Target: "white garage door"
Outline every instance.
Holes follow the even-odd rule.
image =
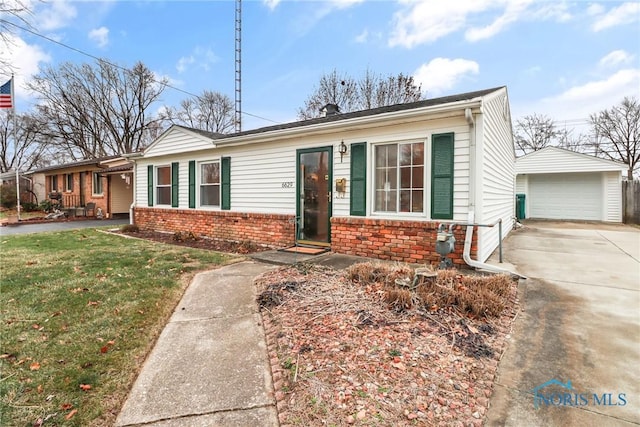
[[[563,219],[592,220],[603,220],[603,206],[601,173],[568,173],[562,174],[529,175],[529,211],[526,216],[532,218]]]

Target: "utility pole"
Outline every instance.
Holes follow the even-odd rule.
[[[242,28],[241,22],[242,0],[236,0],[235,17],[235,132],[241,132],[242,128],[241,120],[242,121],[241,115],[242,111],[241,104],[241,26]]]

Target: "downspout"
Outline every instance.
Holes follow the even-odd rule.
[[[474,224],[475,216],[475,197],[476,185],[475,181],[476,155],[476,146],[475,123],[471,108],[465,108],[465,117],[469,126],[470,144],[469,189],[469,204],[467,224]],[[467,225],[466,229],[463,252],[463,259],[467,265],[474,268],[499,273],[506,273],[520,277],[524,277],[523,276],[505,269],[477,261],[472,259],[470,254],[474,228],[474,225]]]
[[[130,225],[134,225],[134,208],[136,207],[137,193],[136,179],[137,173],[136,174],[137,166],[137,165],[135,160],[131,159],[133,162],[132,175],[132,180],[133,200],[129,208],[130,220]]]

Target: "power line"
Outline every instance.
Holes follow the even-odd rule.
[[[101,58],[77,48],[56,40],[32,30],[9,21],[0,19],[0,22],[11,25],[19,29],[58,45],[93,59],[100,62],[103,62],[122,71],[130,71],[130,69],[111,62],[103,58]],[[156,83],[162,84],[166,87],[196,98],[202,100],[200,96],[190,92],[171,85],[165,82],[158,81],[152,77],[152,81]],[[282,122],[280,122],[253,114],[246,112],[240,112],[243,114],[263,120],[278,124]]]

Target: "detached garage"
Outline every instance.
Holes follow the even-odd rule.
[[[606,160],[554,147],[548,147],[516,159],[515,165],[516,175],[516,194],[525,194],[525,217],[536,219],[581,220],[616,222],[622,222],[622,208],[621,185],[622,174],[627,168],[625,164]]]

